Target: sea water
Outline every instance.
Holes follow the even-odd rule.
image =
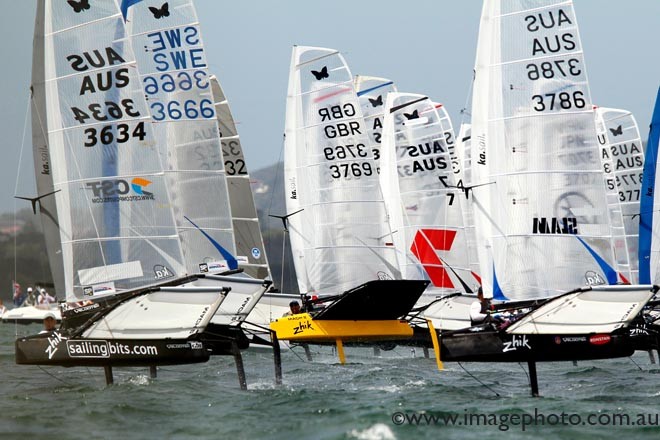
[[[347,364],[341,366],[331,348],[311,346],[313,360],[308,362],[301,347],[283,350],[283,385],[275,385],[272,351],[250,348],[243,355],[249,390],[240,391],[233,357],[213,357],[208,363],[158,368],[158,378],[151,379],[147,368],[114,368],[115,385],[106,386],[102,368],[16,366],[13,343],[15,336],[38,332],[39,326],[0,325],[0,439],[260,439],[408,439],[563,438],[660,439],[660,367],[651,363],[647,353],[636,353],[633,358],[599,361],[544,363],[537,365],[541,398],[531,398],[526,365],[508,364],[445,363],[443,371],[438,371],[434,357],[426,358],[420,348],[400,347],[377,354],[370,348],[346,348]]]

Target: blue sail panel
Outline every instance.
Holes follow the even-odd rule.
[[[212,237],[191,220],[185,216],[183,217],[189,222],[205,236],[222,256],[225,259],[230,270],[238,269],[238,262],[236,258],[228,251],[223,247]]]
[[[142,1],[143,0],[122,0],[121,7],[120,7],[124,20],[128,19],[127,18],[128,8]]]
[[[618,281],[618,275],[615,269],[611,266],[592,248],[581,238],[578,236],[575,237],[581,242],[596,261],[605,275],[609,285],[616,285]]]
[[[508,298],[504,295],[500,285],[499,284],[496,273],[494,265],[493,266],[493,298],[496,300],[504,301],[508,301]]]
[[[643,173],[642,184],[642,191],[640,195],[640,204],[639,247],[639,280],[640,284],[651,284],[650,260],[652,243],[652,233],[654,209],[654,190],[656,175],[656,171],[658,152],[658,146],[660,139],[660,88],[659,88],[654,109],[646,151]]]

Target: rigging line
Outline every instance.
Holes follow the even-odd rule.
[[[523,367],[521,362],[516,363],[519,365],[522,370],[526,375],[527,377],[528,383],[531,383],[531,380],[529,375],[527,371],[524,367]]]
[[[302,358],[297,352],[292,349],[295,347],[300,347],[303,345],[298,345],[292,346],[294,345],[289,345],[288,348],[298,359],[304,363],[308,362]]]
[[[632,357],[633,356],[629,357],[629,360],[636,366],[637,366],[640,371],[644,371],[641,367]]]
[[[461,116],[461,125],[465,124],[466,115],[469,115],[471,118],[471,114],[468,110],[468,104],[469,106],[471,96],[472,96],[474,84],[474,80],[476,73],[474,69],[473,70],[473,77],[471,81],[470,82],[468,93],[466,97],[466,100],[463,108],[460,112]],[[460,130],[460,125],[459,127],[459,132]]]
[[[285,229],[283,232],[282,248],[281,267],[281,275],[280,288],[283,293],[284,290],[284,282],[285,262],[285,258],[286,236],[287,232]],[[271,304],[271,310],[272,308],[272,301]]]
[[[25,141],[27,129],[27,123],[30,106],[33,93],[32,91],[32,87],[30,87],[29,97],[28,95],[26,110],[24,120],[24,125],[19,155],[19,159],[15,183],[14,195],[17,194],[18,185],[20,174],[23,154],[25,146]],[[18,234],[14,234],[14,282],[18,282],[17,277],[17,242]],[[14,231],[17,231],[17,201],[14,199],[13,221]],[[12,284],[12,293],[15,287]]]
[[[463,366],[461,362],[458,362],[458,364],[466,373],[480,384],[486,388],[494,393],[497,397],[501,397],[499,393],[497,393],[494,389],[490,387],[480,380],[466,369]]]
[[[268,215],[270,215],[272,211],[272,206],[274,199],[275,190],[279,175],[279,165],[282,161],[282,157],[284,150],[286,138],[286,134],[284,134],[282,140],[282,144],[279,155],[278,160],[276,164],[276,171],[275,176],[272,183],[273,184],[272,188],[273,188],[269,204],[268,211]]]
[[[68,386],[73,386],[73,384],[69,383],[47,371],[41,366],[39,365],[37,365],[38,368],[45,373],[55,379],[63,383]]]

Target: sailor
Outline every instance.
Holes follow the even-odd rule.
[[[283,315],[284,316],[289,316],[301,313],[301,309],[300,305],[298,301],[294,300],[289,303],[290,310]]]
[[[27,297],[24,301],[24,304],[27,306],[34,306],[35,304],[35,298],[34,296],[32,287],[28,287],[27,290]]]
[[[40,334],[45,333],[49,333],[56,330],[56,319],[54,313],[50,312],[44,316],[43,322],[44,328],[40,333]]]
[[[486,322],[490,322],[490,316],[488,312],[492,307],[489,299],[484,297],[482,287],[479,287],[477,294],[477,301],[472,302],[470,309],[470,314],[471,324],[474,326]]]
[[[38,296],[37,301],[39,305],[47,305],[56,301],[54,297],[49,294],[44,288],[40,288],[40,293]]]

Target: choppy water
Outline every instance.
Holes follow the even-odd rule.
[[[0,324],[0,438],[87,439],[91,438],[156,439],[399,439],[416,438],[471,439],[498,438],[602,438],[657,439],[660,435],[660,367],[650,364],[647,353],[638,353],[633,358],[641,370],[629,359],[572,363],[545,363],[538,366],[541,398],[530,398],[526,372],[517,364],[464,364],[467,370],[488,385],[492,390],[478,383],[456,364],[446,364],[443,372],[436,371],[434,359],[424,359],[420,348],[412,358],[411,348],[399,347],[376,358],[370,349],[346,348],[349,364],[340,366],[329,348],[313,348],[314,362],[305,362],[302,349],[283,352],[284,385],[274,386],[272,352],[253,348],[243,353],[249,389],[246,393],[239,390],[233,358],[218,357],[205,364],[160,368],[157,379],[150,379],[145,369],[115,369],[115,385],[106,387],[102,369],[19,366],[14,364],[13,346],[16,330],[23,334],[37,332],[40,326],[21,327]],[[534,416],[535,412],[546,416],[566,414],[566,423],[577,422],[575,413],[584,419],[592,412],[604,422],[615,413],[626,413],[635,422],[639,413],[656,426],[530,426],[523,432],[519,421],[514,423],[511,414]],[[434,416],[481,414],[489,418],[481,425],[506,418],[501,426],[448,426],[423,423],[397,425],[391,420],[396,412],[411,414],[424,412]]]

